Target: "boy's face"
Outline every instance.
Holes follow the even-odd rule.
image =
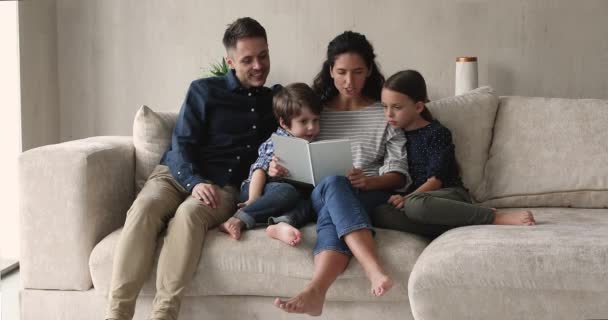
[[[308,107],[302,107],[301,114],[291,119],[291,126],[287,126],[283,119],[280,119],[280,123],[281,127],[287,131],[292,135],[296,137],[302,138],[310,142],[313,141],[318,134],[320,130],[319,115],[315,115]]]
[[[381,99],[384,110],[385,118],[389,125],[396,128],[401,128],[407,130],[420,118],[420,112],[422,112],[424,105],[422,102],[416,103],[408,96],[392,90],[384,88],[381,94]]]
[[[263,86],[270,71],[270,62],[268,46],[266,40],[260,37],[240,38],[236,44],[235,48],[228,49],[228,54],[225,60],[229,66],[235,70],[236,77],[238,78],[242,86],[246,88]]]

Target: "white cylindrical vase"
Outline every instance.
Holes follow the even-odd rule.
[[[478,87],[478,76],[477,57],[458,57],[456,60],[455,85],[455,95],[459,95],[474,89]]]

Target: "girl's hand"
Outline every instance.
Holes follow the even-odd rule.
[[[353,187],[363,190],[368,190],[369,188],[369,177],[365,176],[363,172],[360,168],[353,168],[347,173],[347,177]]]
[[[279,158],[275,156],[274,155],[269,165],[268,174],[270,177],[281,178],[289,175],[289,171],[284,167],[279,164]]]
[[[399,209],[403,208],[406,198],[407,197],[397,194],[393,195],[392,195],[387,202],[392,205],[396,208]]]

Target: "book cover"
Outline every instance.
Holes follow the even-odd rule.
[[[301,138],[280,136],[273,133],[272,138],[275,154],[279,159],[279,163],[289,170],[290,174],[286,179],[308,184],[315,185],[321,181],[324,177],[332,175],[340,175],[344,176],[353,167],[350,143],[348,139],[323,140],[311,142]]]

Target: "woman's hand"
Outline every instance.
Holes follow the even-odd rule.
[[[289,175],[289,171],[284,167],[279,164],[279,158],[275,156],[274,155],[269,165],[268,174],[271,177],[276,178],[280,178],[285,177]]]
[[[370,177],[365,176],[363,172],[360,168],[353,168],[347,173],[347,177],[349,180],[352,186],[361,190],[369,190],[370,188],[369,181],[370,183]]]
[[[399,209],[403,208],[404,204],[406,200],[406,197],[398,194],[394,194],[396,195],[392,195],[387,202],[392,205],[396,208]]]

